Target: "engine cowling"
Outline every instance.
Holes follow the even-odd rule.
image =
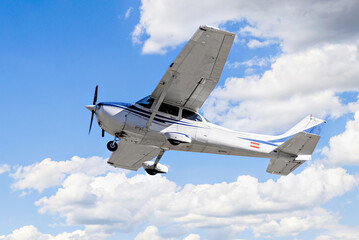
[[[158,162],[156,166],[154,166],[155,163],[151,161],[147,161],[142,164],[142,165],[146,172],[151,175],[156,175],[158,173],[167,173],[168,171],[168,167],[159,163]]]
[[[188,135],[183,133],[177,132],[166,132],[165,135],[170,143],[173,145],[179,145],[181,143],[191,143],[192,141],[191,137]]]

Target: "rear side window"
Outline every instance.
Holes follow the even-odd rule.
[[[182,118],[184,118],[195,121],[202,122],[202,120],[200,116],[194,112],[184,109],[182,111]]]
[[[174,106],[164,103],[162,103],[159,109],[159,112],[162,112],[168,114],[173,115],[177,117],[179,113],[179,107]]]

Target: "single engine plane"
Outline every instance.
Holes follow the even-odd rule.
[[[159,162],[165,152],[171,150],[266,158],[270,159],[266,172],[281,175],[287,175],[310,158],[320,138],[319,134],[325,121],[309,115],[285,133],[276,136],[239,132],[216,125],[208,121],[198,112],[201,107],[218,82],[234,39],[235,34],[212,27],[201,25],[192,37],[169,67],[153,92],[148,96],[133,104],[118,102],[103,102],[97,103],[98,86],[96,86],[93,104],[84,106],[92,112],[89,134],[95,114],[97,122],[102,130],[102,137],[106,131],[115,138],[107,143],[107,149],[113,152],[108,161],[112,166],[136,171],[142,166],[148,174],[167,173],[169,168]]]

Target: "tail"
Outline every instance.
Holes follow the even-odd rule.
[[[320,138],[319,134],[325,122],[324,120],[309,115],[296,125],[288,131],[280,136],[276,139],[271,141],[279,145],[273,152],[273,156],[271,159],[266,172],[282,175],[287,175],[294,170],[300,165],[307,160],[310,160],[313,152]]]
[[[312,114],[306,117],[285,133],[276,137],[277,138],[271,141],[272,142],[276,142],[277,144],[281,144],[283,143],[295,135],[300,132],[310,133],[311,134],[320,135],[320,133],[326,121],[318,118],[313,117]]]

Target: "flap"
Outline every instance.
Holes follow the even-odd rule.
[[[121,140],[118,145],[118,149],[114,152],[113,152],[111,156],[107,162],[113,166],[130,170],[134,170],[137,171],[141,167],[143,162],[151,160],[159,154],[160,150],[158,147],[145,145],[141,145],[125,141],[126,140]]]

